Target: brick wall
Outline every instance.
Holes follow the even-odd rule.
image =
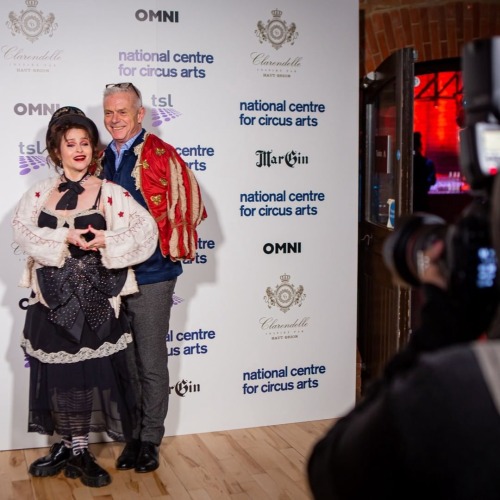
[[[400,48],[413,46],[418,52],[418,62],[460,56],[463,44],[474,39],[500,35],[500,0],[464,1],[436,0],[430,1],[406,0],[360,0],[360,74],[364,75],[372,71],[390,54]]]

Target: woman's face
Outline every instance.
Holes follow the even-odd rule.
[[[87,170],[92,160],[93,150],[88,133],[83,129],[75,128],[71,128],[62,137],[59,149],[59,156],[61,160],[65,175],[69,180],[78,180]]]

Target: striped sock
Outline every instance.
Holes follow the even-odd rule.
[[[81,453],[86,449],[88,448],[88,435],[84,435],[86,436],[77,436],[72,438],[72,450],[74,455],[77,455]]]

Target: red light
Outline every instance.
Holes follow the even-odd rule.
[[[414,103],[414,131],[421,131],[424,145],[423,153],[435,163],[437,173],[447,176],[449,172],[458,171],[459,155],[459,148],[458,139],[459,127],[456,119],[461,107],[461,99],[456,94],[456,84],[448,84],[456,72],[440,72],[435,82],[440,90],[439,96],[435,96],[435,86],[431,84],[436,78],[435,73],[418,75],[421,91]]]

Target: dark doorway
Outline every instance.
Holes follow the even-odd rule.
[[[421,131],[424,153],[435,162],[436,184],[430,189],[428,211],[452,223],[470,202],[471,198],[460,174],[458,133],[462,123],[462,84],[459,58],[414,64],[414,52],[410,49],[403,49],[389,56],[363,83],[360,108],[361,156],[360,175],[361,181],[359,235],[358,294],[358,347],[361,360],[361,391],[372,380],[381,374],[386,363],[406,342],[419,323],[421,300],[419,288],[411,289],[396,283],[383,262],[383,242],[392,230],[388,215],[388,200],[394,200],[395,217],[413,212],[413,131]]]
[[[391,55],[363,83],[361,113],[361,149],[361,205],[359,226],[358,305],[358,346],[362,364],[362,390],[366,383],[380,375],[386,363],[405,342],[409,331],[410,292],[395,283],[383,260],[383,242],[391,231],[391,207],[395,218],[411,209],[412,136],[413,122],[414,50],[403,49]]]

